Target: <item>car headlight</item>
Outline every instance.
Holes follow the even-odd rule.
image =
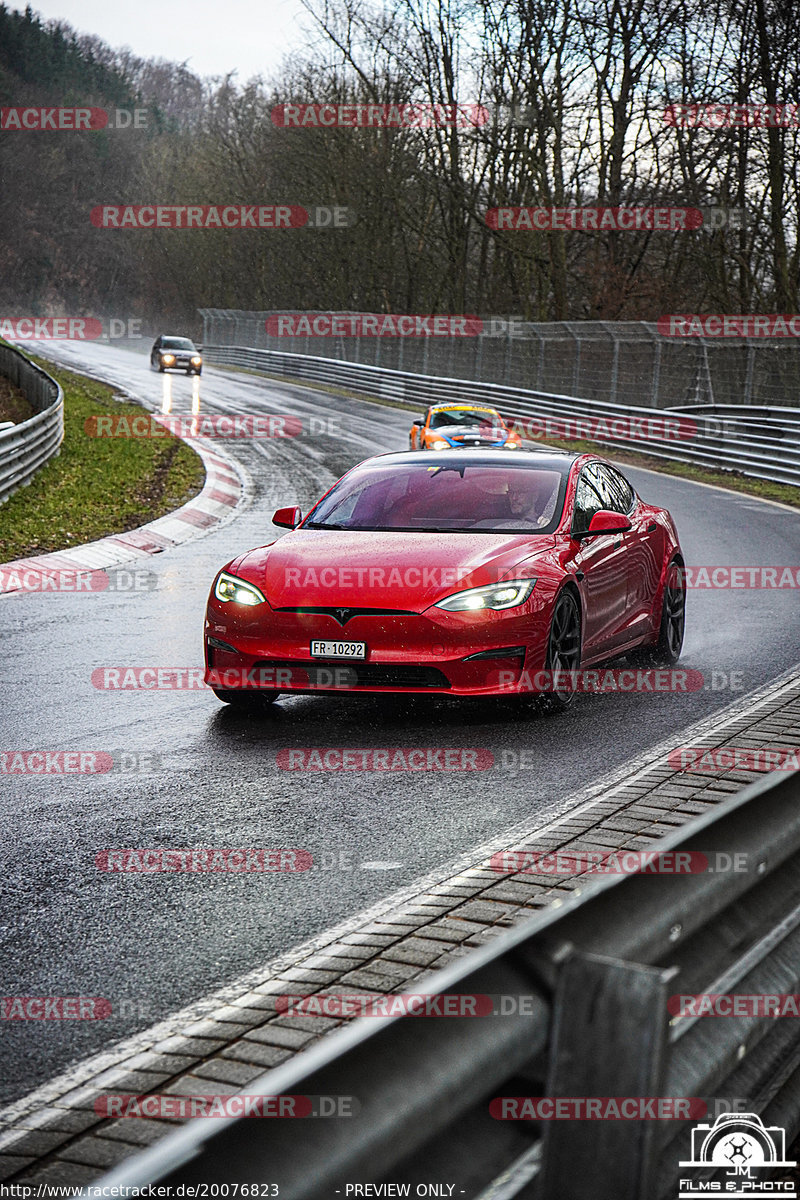
[[[515,449],[519,448],[519,443],[516,441],[509,440],[506,441],[504,448],[509,449]]]
[[[217,580],[214,590],[215,597],[223,602],[232,601],[236,603],[251,606],[266,602],[266,598],[256,586],[223,571]]]
[[[175,356],[171,354],[163,354],[162,357],[162,362],[166,364],[172,364],[175,360]]]
[[[198,366],[202,364],[202,357],[196,355],[191,358],[191,364]]]
[[[455,593],[436,603],[435,607],[452,612],[475,611],[485,609],[499,610],[512,608],[526,602],[533,589],[537,579],[505,581],[501,583],[474,588]]]
[[[432,446],[435,449],[449,448],[450,445],[451,444],[444,440],[438,439],[433,442]]]

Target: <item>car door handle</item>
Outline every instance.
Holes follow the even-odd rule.
[[[650,533],[657,531],[658,526],[656,521],[651,521],[647,527],[647,532]]]
[[[613,545],[616,548],[622,545],[622,537],[620,536],[614,540]]]

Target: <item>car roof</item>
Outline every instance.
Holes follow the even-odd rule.
[[[498,410],[489,405],[477,403],[442,403],[430,406],[430,412],[444,410],[472,410],[498,412]]]
[[[532,469],[537,468],[564,470],[569,468],[580,459],[592,459],[597,456],[567,451],[547,449],[516,450],[470,448],[466,449],[439,451],[396,451],[374,456],[359,463],[359,467],[372,463],[390,461],[399,465],[424,462],[426,466],[451,465],[464,462],[474,465],[498,465],[509,466],[515,463]]]

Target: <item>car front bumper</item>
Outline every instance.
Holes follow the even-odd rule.
[[[270,610],[265,617],[222,612],[227,606],[215,603],[209,607],[205,641],[206,667],[205,682],[218,689],[261,688],[283,692],[392,693],[444,694],[458,696],[502,696],[530,690],[523,679],[544,665],[550,615],[528,603],[513,612],[465,613],[428,612],[357,615],[342,626],[329,614]],[[366,660],[311,658],[310,643],[314,640],[366,642]]]

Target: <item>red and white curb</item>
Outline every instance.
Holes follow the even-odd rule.
[[[249,477],[241,466],[206,439],[192,439],[190,443],[202,459],[206,472],[204,486],[198,495],[175,511],[137,528],[65,550],[14,560],[0,565],[0,594],[25,590],[25,572],[36,570],[80,572],[100,570],[159,553],[195,538],[230,520],[247,495]]]

